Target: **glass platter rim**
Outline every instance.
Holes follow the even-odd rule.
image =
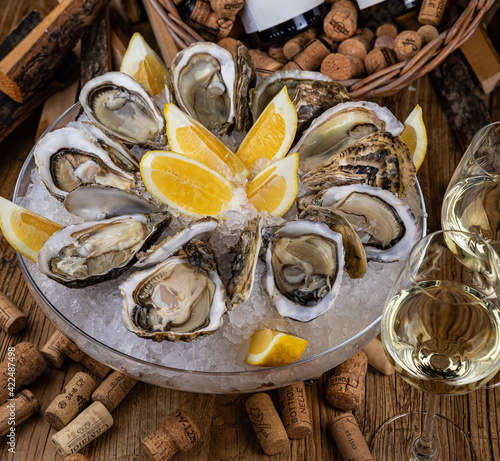
[[[99,348],[103,348],[113,355],[117,355],[127,360],[163,370],[186,375],[215,376],[219,377],[228,376],[257,376],[263,372],[272,373],[276,371],[290,370],[323,357],[346,347],[372,330],[381,320],[382,313],[372,322],[353,336],[332,348],[310,357],[305,358],[284,366],[276,367],[259,367],[255,369],[232,371],[213,371],[191,370],[171,367],[167,365],[152,362],[132,356],[105,344],[91,336],[65,317],[45,296],[32,277],[27,267],[23,256],[17,253],[23,275],[25,279],[49,309],[63,322],[72,328],[75,333],[84,337],[88,341]],[[22,184],[29,167],[30,173],[36,166],[34,160],[34,150],[38,141],[37,140],[24,162],[16,182],[12,200],[16,202],[21,192]],[[77,102],[64,111],[54,122],[50,124],[39,138],[39,140],[58,125],[62,120],[78,108],[77,118],[81,111],[81,104]],[[422,221],[422,238],[427,232],[427,212],[421,187],[417,179],[415,183],[415,187],[419,196],[423,214]],[[74,338],[68,335],[73,341]]]

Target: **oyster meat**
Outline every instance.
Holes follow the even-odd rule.
[[[252,125],[252,116],[248,97],[250,89],[254,87],[256,82],[256,75],[253,62],[247,48],[242,43],[238,41],[234,47],[235,78],[234,93],[235,97],[234,100],[236,128],[241,133],[249,131]]]
[[[305,322],[312,320],[330,309],[339,291],[344,264],[344,253],[341,235],[331,231],[324,223],[305,220],[297,220],[286,224],[280,228],[271,240],[266,255],[267,274],[266,279],[266,287],[274,305],[281,316]]]
[[[51,194],[59,200],[63,200],[68,193],[85,184],[96,184],[114,187],[120,189],[129,190],[136,186],[137,182],[135,169],[124,168],[115,162],[107,151],[94,142],[89,134],[75,128],[65,127],[46,134],[36,145],[34,155],[40,177]]]
[[[405,259],[415,244],[422,237],[422,230],[408,205],[395,194],[389,191],[364,184],[358,184],[340,187],[333,187],[320,194],[319,201],[322,207],[330,208],[344,217],[352,226],[358,234],[365,248],[367,260],[372,260],[386,262]]]
[[[325,162],[306,173],[301,178],[302,182],[313,191],[319,191],[334,186],[365,183],[371,186],[384,188],[403,197],[410,186],[416,181],[416,169],[407,145],[398,137],[394,136],[390,132],[380,131],[368,136],[337,153]]]
[[[54,233],[43,245],[37,256],[37,264],[40,271],[49,277],[64,285],[73,288],[80,288],[118,277],[130,266],[135,262],[137,253],[153,243],[170,221],[171,217],[169,213],[155,213],[150,215],[144,214],[126,215],[101,221],[94,221],[68,226]]]
[[[303,174],[317,168],[329,160],[338,152],[359,140],[377,131],[384,130],[397,137],[402,131],[403,126],[388,109],[371,102],[359,101],[361,102],[348,102],[336,105],[319,116],[304,133],[294,148],[290,152],[299,152],[299,172]]]
[[[85,84],[80,93],[80,102],[86,114],[91,121],[103,127],[107,131],[124,143],[142,145],[155,148],[166,146],[165,120],[155,104],[153,98],[145,88],[128,75],[120,72],[109,72],[92,79]]]
[[[224,289],[212,259],[207,256],[208,249],[200,250],[201,242],[195,240],[193,244],[194,248],[189,255],[182,251],[178,254],[170,257],[153,267],[134,274],[118,287],[123,297],[122,320],[125,327],[139,336],[157,341],[167,340],[174,341],[181,340],[190,341],[198,336],[214,333],[223,323],[223,315],[226,310]]]

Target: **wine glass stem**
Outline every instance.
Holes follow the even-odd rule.
[[[413,446],[413,452],[417,460],[432,460],[437,458],[438,451],[433,441],[433,437],[434,423],[439,399],[439,395],[429,394],[428,404],[423,427],[420,438],[416,440]]]

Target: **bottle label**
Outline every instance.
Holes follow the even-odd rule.
[[[386,0],[356,0],[357,3],[360,10],[365,9],[372,6],[382,2]]]
[[[246,0],[243,8],[240,12],[240,18],[247,34],[263,31],[277,25],[296,17],[322,4],[325,0],[276,0],[272,1],[266,0]]]

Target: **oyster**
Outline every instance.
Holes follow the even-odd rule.
[[[89,185],[80,186],[67,194],[64,199],[64,206],[69,212],[82,218],[86,221],[96,221],[104,219],[127,214],[160,212],[160,208],[133,191],[126,191],[107,186]]]
[[[414,245],[422,237],[422,230],[408,205],[397,196],[389,191],[364,184],[356,184],[347,186],[331,188],[320,194],[321,206],[331,209],[342,215],[352,226],[358,234],[365,248],[367,259],[385,262],[405,259]]]
[[[238,41],[234,47],[235,78],[234,93],[235,96],[234,101],[236,125],[236,129],[241,133],[249,131],[252,125],[252,116],[248,96],[250,89],[254,87],[256,82],[256,75],[253,62],[247,48],[242,43]]]
[[[158,244],[151,247],[148,251],[138,254],[138,262],[134,265],[139,268],[148,268],[161,262],[170,256],[193,239],[202,239],[211,235],[219,224],[218,220],[211,217],[207,217],[199,220],[185,228],[179,229],[175,235],[167,238]]]
[[[313,191],[319,191],[334,186],[341,186],[351,184],[365,183],[369,185],[386,189],[403,197],[410,186],[416,181],[416,169],[407,145],[399,138],[385,131],[373,133],[339,152],[325,162],[306,173],[301,178],[303,184]]]
[[[306,71],[293,69],[291,70],[277,71],[268,76],[254,89],[250,91],[250,103],[254,122],[258,118],[276,94],[286,85],[289,96],[296,110],[298,119],[296,136],[297,140],[304,130],[308,128],[313,120],[328,109],[338,104],[353,100],[343,86],[318,72]]]
[[[304,220],[298,220],[284,224],[270,241],[266,256],[267,271],[266,284],[267,291],[280,315],[286,317],[305,322],[312,320],[327,311],[332,305],[339,291],[344,263],[344,253],[341,235],[332,231],[323,223]]]
[[[338,213],[327,208],[315,206],[309,206],[299,214],[299,219],[305,219],[322,222],[328,226],[332,231],[341,234],[345,253],[345,267],[350,277],[354,279],[361,278],[366,274],[367,268],[367,259],[363,245],[358,235],[348,221]]]
[[[214,333],[223,323],[223,315],[226,310],[224,289],[212,259],[206,256],[207,251],[199,241],[194,241],[190,254],[181,251],[178,255],[172,256],[155,266],[134,274],[118,287],[123,297],[122,320],[125,327],[139,336],[157,341],[167,340],[174,341],[181,340],[190,341],[198,336]]]
[[[303,174],[315,169],[328,160],[338,152],[373,132],[384,130],[397,137],[402,131],[403,126],[388,109],[371,102],[359,101],[361,102],[349,102],[338,104],[318,117],[304,133],[296,145],[289,152],[299,152],[299,172]]]
[[[112,158],[108,152],[95,143],[89,134],[75,128],[65,127],[46,134],[35,146],[34,155],[40,178],[53,196],[61,201],[71,191],[84,184],[96,184],[110,186],[120,189],[129,190],[136,186],[136,173],[128,169],[121,167]]]
[[[101,221],[94,221],[68,226],[54,233],[44,244],[37,256],[37,265],[41,272],[60,283],[72,288],[84,287],[117,277],[135,262],[137,253],[152,244],[170,222],[171,216],[167,213],[156,213],[151,215],[143,214],[126,215]]]
[[[259,217],[254,217],[242,232],[239,241],[234,250],[236,254],[235,260],[233,261],[231,270],[233,275],[228,284],[228,292],[233,308],[247,300],[250,295],[255,279],[255,272],[262,240],[262,219]]]
[[[80,102],[86,114],[91,121],[100,125],[106,130],[123,142],[131,144],[138,144],[153,147],[166,146],[165,120],[155,104],[153,98],[145,88],[128,75],[120,72],[109,72],[92,79],[85,84],[80,93]]]
[[[178,53],[173,60],[171,70],[176,99],[180,107],[187,113],[199,121],[209,129],[219,128],[227,123],[232,124],[235,116],[234,103],[235,67],[231,53],[219,46],[212,43],[199,42],[191,45]]]

